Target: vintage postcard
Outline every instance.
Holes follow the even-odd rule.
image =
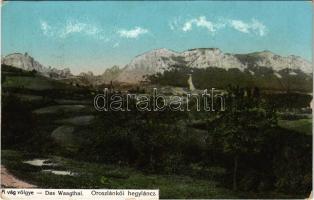
[[[313,51],[313,3],[309,1],[2,1],[1,7],[1,198],[6,199],[228,199],[283,199],[308,198],[312,190],[312,127],[313,71],[312,55]]]

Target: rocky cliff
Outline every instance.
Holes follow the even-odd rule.
[[[269,51],[256,52],[247,54],[235,54],[225,53],[216,48],[199,48],[197,49],[193,49],[182,52],[177,52],[166,49],[158,49],[145,53],[134,58],[124,69],[121,74],[117,77],[116,81],[130,83],[137,83],[142,80],[143,80],[145,75],[149,75],[157,73],[161,73],[166,70],[171,66],[177,65],[178,66],[185,66],[193,68],[201,68],[216,67],[228,70],[235,67],[241,71],[248,69],[252,69],[260,67],[266,67],[272,69],[275,73],[281,70],[288,69],[293,73],[303,72],[308,74],[312,73],[312,64],[308,61],[298,56],[291,55],[286,57],[278,55]]]

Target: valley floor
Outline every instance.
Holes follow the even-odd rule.
[[[29,155],[17,151],[7,150],[2,150],[2,154],[1,181],[1,185],[5,187],[24,188],[29,188],[38,186],[40,188],[94,188],[99,189],[103,188],[114,189],[160,189],[160,198],[241,198],[297,198],[288,195],[273,193],[266,194],[254,193],[234,192],[219,185],[214,182],[207,180],[201,180],[186,176],[172,175],[165,175],[147,174],[131,168],[109,165],[98,163],[90,163],[54,156],[49,156],[44,159],[35,159],[34,155]],[[62,172],[71,172],[69,173],[60,173]]]

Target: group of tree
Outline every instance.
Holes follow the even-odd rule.
[[[47,153],[96,162],[120,165],[136,168],[147,173],[186,175],[197,178],[214,180],[223,187],[228,187],[236,191],[265,192],[281,192],[289,194],[302,194],[307,193],[311,190],[312,170],[312,136],[308,136],[278,127],[277,123],[276,106],[261,95],[258,88],[252,89],[250,94],[242,87],[228,86],[226,96],[226,110],[222,112],[199,113],[165,110],[158,112],[144,112],[133,109],[128,112],[119,112],[111,111],[98,113],[94,122],[87,126],[77,129],[75,135],[78,142],[75,151],[68,152],[53,142],[48,134],[41,134],[39,126],[28,105],[11,96],[2,99],[2,147],[20,149],[32,151]],[[192,126],[197,122],[202,125]]]

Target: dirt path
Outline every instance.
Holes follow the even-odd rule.
[[[25,182],[20,180],[15,177],[9,172],[8,171],[2,164],[1,167],[1,186],[9,188],[35,188],[36,186]]]

